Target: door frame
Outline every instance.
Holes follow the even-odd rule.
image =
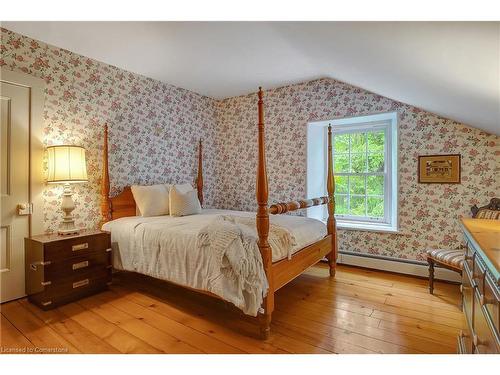
[[[11,71],[5,68],[0,68],[0,81],[11,84],[28,88],[30,92],[29,127],[29,201],[33,206],[33,212],[29,217],[29,235],[40,234],[44,232],[43,217],[43,212],[44,208],[43,201],[44,182],[43,163],[44,150],[43,135],[43,112],[45,96],[44,92],[46,85],[43,79],[28,74]]]

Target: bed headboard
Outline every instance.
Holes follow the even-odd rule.
[[[101,216],[100,227],[107,222],[118,218],[125,217],[136,216],[136,204],[130,186],[126,186],[123,191],[113,197],[110,196],[110,184],[108,158],[108,127],[106,123],[104,126],[103,145],[103,162],[101,186]],[[202,141],[200,138],[198,148],[198,169],[196,183],[200,204],[203,205],[203,197],[202,150]]]

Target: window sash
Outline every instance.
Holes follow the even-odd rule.
[[[347,155],[349,158],[349,171],[352,171],[352,159],[351,155],[355,154],[360,155],[365,155],[365,170],[368,171],[368,156],[371,154],[384,154],[384,172],[342,172],[336,173],[334,170],[334,176],[360,177],[365,176],[365,194],[350,194],[350,179],[349,181],[346,194],[342,193],[336,193],[335,195],[348,196],[348,210],[350,207],[351,196],[365,196],[365,214],[367,214],[368,207],[367,202],[369,196],[383,197],[384,201],[384,218],[379,218],[366,216],[358,216],[342,214],[334,214],[337,219],[361,223],[374,223],[391,224],[391,214],[392,210],[390,192],[392,184],[392,173],[389,169],[391,168],[390,158],[391,142],[390,121],[381,121],[377,123],[371,123],[347,125],[332,129],[333,141],[332,150],[333,162],[335,166],[335,136],[337,135],[365,133],[365,152],[351,152],[351,137],[349,137],[349,143],[348,152],[341,152],[336,155]],[[366,192],[367,176],[384,176],[384,195],[368,195]],[[383,152],[376,152],[368,151],[368,133],[377,133],[382,131],[384,134],[384,148]]]

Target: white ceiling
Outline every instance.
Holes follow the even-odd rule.
[[[322,77],[331,77],[493,133],[500,134],[500,23],[456,22],[429,23],[385,22],[1,22],[3,27],[104,62],[215,98],[223,98],[255,92],[260,85],[267,89]]]

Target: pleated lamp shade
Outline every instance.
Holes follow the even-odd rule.
[[[48,171],[47,182],[52,183],[72,183],[85,182],[88,180],[86,166],[85,150],[82,146],[64,145],[57,146],[51,146],[47,147],[48,159]]]

